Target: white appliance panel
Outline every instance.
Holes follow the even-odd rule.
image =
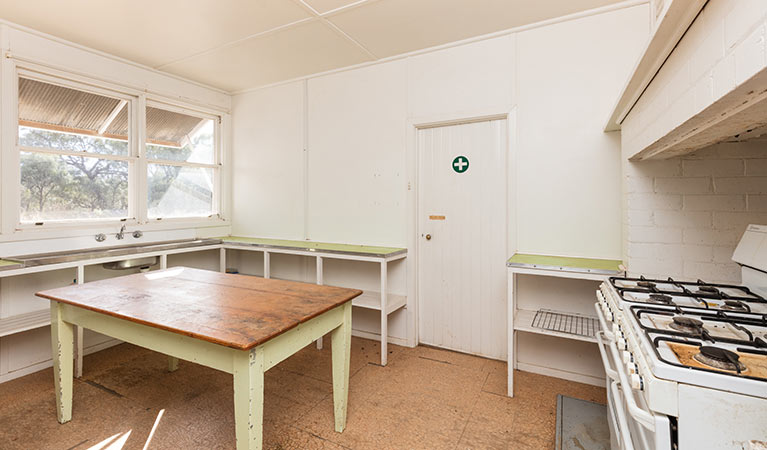
[[[683,384],[679,384],[679,450],[697,450],[701,449],[714,450],[749,449],[749,440],[767,441],[767,406],[763,398],[750,397],[716,390],[706,390],[704,394],[699,388]]]

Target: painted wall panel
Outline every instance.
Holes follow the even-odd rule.
[[[302,82],[297,82],[234,97],[233,105],[233,145],[236,150],[233,155],[233,234],[294,239],[304,239],[304,183],[303,120],[304,98]]]
[[[515,56],[515,34],[501,37],[408,58],[409,104],[408,114],[414,118],[422,117],[432,119],[448,113],[464,113],[471,114],[485,110],[497,110],[508,111],[513,103],[513,90],[515,82],[514,60]]]
[[[519,252],[614,258],[621,256],[620,201],[620,138],[618,133],[603,133],[604,122],[648,34],[648,13],[646,4],[522,32],[518,36],[517,46],[518,106],[517,203]]]
[[[406,196],[405,149],[407,96],[406,65],[403,60],[309,80],[308,123],[309,161],[308,184],[308,237],[313,240],[364,244],[402,246],[406,245]]]

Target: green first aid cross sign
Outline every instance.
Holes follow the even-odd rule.
[[[467,171],[469,167],[469,161],[467,157],[463,156],[457,156],[452,163],[453,170],[457,173],[463,173]]]

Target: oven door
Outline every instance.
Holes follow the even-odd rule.
[[[599,349],[605,369],[606,376],[607,402],[607,420],[610,433],[611,443],[611,450],[632,450],[634,449],[631,439],[625,412],[622,404],[623,398],[618,385],[618,376],[614,369],[611,358],[606,355],[610,351],[604,347],[610,342],[603,331],[599,331],[596,335],[598,342]]]
[[[624,389],[624,385],[614,382],[612,388],[615,403],[615,407],[619,425],[621,419],[625,419],[625,425],[632,447],[637,450],[668,450],[673,449],[671,434],[671,423],[668,416],[661,414],[652,414],[654,426],[651,428],[645,424],[645,420],[641,421],[634,417],[629,406],[630,400],[626,395],[632,395],[640,407],[647,408],[642,395],[637,395],[636,391]]]
[[[604,333],[598,332],[597,337],[599,349],[607,377],[608,415],[608,423],[611,433],[611,450],[668,450],[673,448],[672,443],[671,422],[668,416],[650,411],[641,392],[631,388],[627,382],[628,376],[625,367],[617,357],[618,353],[615,343],[606,338]]]

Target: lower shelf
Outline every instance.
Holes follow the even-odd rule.
[[[0,337],[22,332],[45,326],[50,325],[51,314],[50,309],[46,309],[12,316],[4,318],[0,318]]]
[[[353,306],[363,308],[381,311],[381,296],[380,292],[370,291],[364,291],[363,293],[352,301]],[[406,296],[391,294],[387,294],[387,315],[405,306],[407,301]]]
[[[540,311],[522,310],[517,310],[514,315],[514,330],[559,337],[563,338],[583,341],[588,342],[597,342],[596,337],[592,335],[586,335],[570,333],[548,329],[538,327],[533,325],[536,315]],[[595,318],[588,316],[578,314],[557,312],[544,310],[540,310],[542,311],[561,315],[572,320],[595,320]],[[598,326],[593,331],[598,331]]]

